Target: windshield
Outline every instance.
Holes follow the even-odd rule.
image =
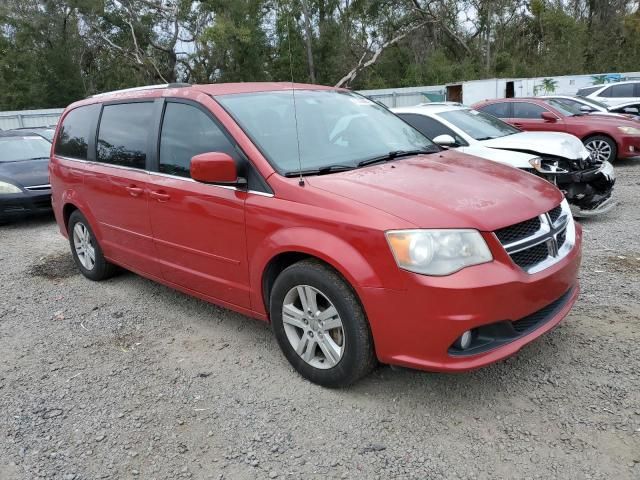
[[[13,136],[9,137],[0,137],[0,162],[8,162],[40,158],[45,158],[49,157],[50,153],[51,144],[40,136],[30,136],[20,137]]]
[[[566,116],[582,115],[584,114],[577,105],[570,105],[566,103],[562,103],[561,101],[554,99],[544,99],[543,101],[558,111],[561,115]]]
[[[298,155],[298,138],[301,166],[303,171],[316,170],[338,165],[345,168],[354,168],[367,159],[385,156],[392,152],[423,150],[439,151],[438,147],[411,126],[381,106],[357,94],[330,90],[295,90],[295,110],[291,91],[266,92],[220,96],[216,98],[252,139],[275,168],[283,175],[300,170]],[[296,116],[298,127],[298,135],[296,135]]]
[[[479,111],[467,109],[453,110],[439,113],[438,115],[458,128],[476,140],[486,140],[505,136],[518,133],[519,130],[497,118]]]
[[[597,107],[607,109],[608,107],[609,106],[601,102],[588,97],[581,97],[580,102],[587,103]]]

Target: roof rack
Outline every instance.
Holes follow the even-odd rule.
[[[178,82],[176,83],[169,83],[163,84],[142,86],[117,90],[91,95],[89,98],[93,98],[105,96],[120,93],[124,93],[140,91],[160,89],[173,88],[178,88],[189,87],[192,85],[188,83],[182,83]]]

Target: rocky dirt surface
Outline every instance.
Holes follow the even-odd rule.
[[[73,266],[67,244],[51,219],[30,220],[0,228],[0,479],[110,479],[415,478],[505,478],[640,479],[640,162],[621,162],[617,164],[619,208],[602,218],[584,221],[585,241],[581,299],[565,322],[509,360],[472,373],[455,375],[433,374],[382,367],[349,390],[327,390],[304,381],[287,365],[267,325],[189,297],[127,272],[101,284],[84,279]]]

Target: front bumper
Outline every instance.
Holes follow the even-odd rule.
[[[570,253],[556,264],[538,273],[528,274],[512,263],[505,251],[504,255],[496,254],[493,262],[468,268],[447,277],[430,277],[407,273],[408,279],[406,291],[364,287],[362,295],[374,338],[376,353],[381,362],[429,371],[454,372],[476,369],[513,355],[525,345],[556,326],[569,312],[577,298],[579,290],[577,278],[580,263],[582,230],[576,225],[576,244]],[[534,318],[540,320],[517,334],[473,353],[460,355],[450,349],[462,332],[503,322],[514,322]],[[546,314],[542,320],[540,311]]]
[[[44,213],[48,213],[52,210],[51,199],[51,189],[45,191],[29,192],[29,191],[17,194],[0,195],[0,221],[6,221],[25,217],[31,215]]]
[[[613,166],[608,162],[604,162],[600,168],[575,172],[557,176],[556,181],[558,188],[562,190],[566,197],[572,208],[572,213],[577,217],[591,217],[603,214],[609,211],[615,207],[616,203],[613,197],[613,191],[615,183],[615,172]]]
[[[632,158],[640,156],[640,136],[629,136],[625,135],[618,139],[618,158]]]

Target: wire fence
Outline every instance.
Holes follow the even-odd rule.
[[[55,125],[63,111],[63,109],[48,109],[44,110],[34,110],[16,111],[0,112],[0,130],[6,130],[18,128],[24,128],[48,126]]]

